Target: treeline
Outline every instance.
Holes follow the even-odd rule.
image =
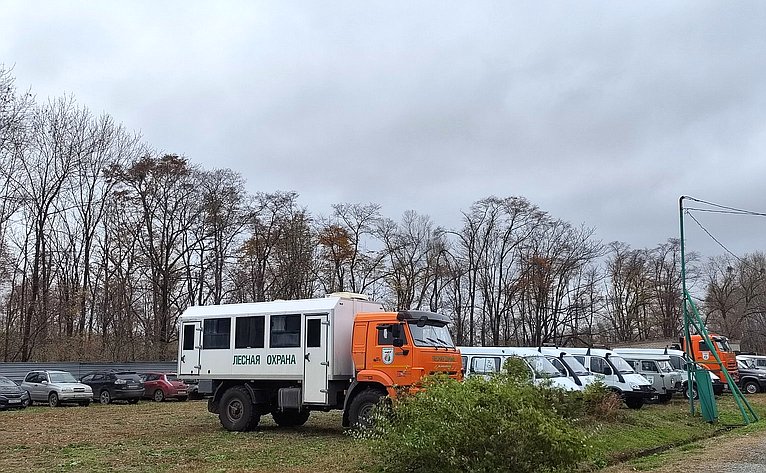
[[[424,309],[448,314],[456,342],[463,345],[603,343],[677,337],[680,323],[680,273],[678,240],[670,240],[653,249],[637,250],[624,243],[605,244],[593,238],[593,230],[554,217],[522,197],[484,197],[462,212],[462,225],[454,230],[441,227],[426,215],[411,210],[396,220],[386,217],[375,203],[337,203],[327,215],[315,214],[301,205],[296,192],[247,192],[244,177],[231,169],[204,169],[179,155],[157,152],[107,115],[96,116],[67,96],[40,103],[30,94],[17,91],[10,70],[0,68],[0,348],[4,361],[174,359],[176,351],[178,316],[187,306],[315,297],[338,291],[366,293],[393,309]],[[745,338],[741,331],[763,326],[758,308],[764,292],[763,272],[746,276],[744,263],[731,265],[718,258],[704,267],[709,303],[705,307],[724,333]],[[752,264],[761,264],[763,256],[755,255]]]

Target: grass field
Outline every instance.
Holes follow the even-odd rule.
[[[269,416],[264,416],[257,432],[233,433],[222,430],[216,416],[208,413],[204,401],[154,403],[146,401],[135,405],[122,404],[51,408],[34,406],[22,411],[0,412],[0,471],[181,471],[237,471],[350,472],[370,469],[371,461],[364,445],[344,433],[339,412],[314,413],[305,426],[292,429],[277,428]],[[609,424],[585,423],[580,427],[591,432],[593,466],[610,464],[670,445],[686,445],[695,440],[721,434],[725,431],[722,424],[739,423],[736,408],[728,396],[718,402],[723,419],[720,425],[710,425],[688,416],[686,403],[677,401],[665,406],[651,405],[639,411],[621,410],[618,422]],[[750,398],[757,410],[766,416],[766,394]],[[755,431],[766,428],[766,420],[745,430]]]

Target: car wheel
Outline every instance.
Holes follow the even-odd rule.
[[[156,389],[153,395],[153,400],[157,402],[161,402],[164,401],[165,397],[164,392],[160,389]]]
[[[48,403],[50,407],[56,407],[60,406],[60,401],[57,393],[52,391],[49,395],[48,399]]]
[[[760,391],[760,387],[758,383],[754,381],[747,381],[744,385],[744,389],[747,394],[755,394],[759,392]]]
[[[105,390],[100,393],[99,400],[101,404],[110,404],[112,401],[111,395],[108,390]]]

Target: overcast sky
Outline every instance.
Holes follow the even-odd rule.
[[[0,0],[0,62],[13,69],[18,88],[29,88],[41,99],[70,93],[96,113],[106,112],[142,135],[154,148],[186,156],[206,168],[229,167],[245,175],[250,191],[295,190],[312,213],[329,214],[332,202],[381,203],[384,215],[396,219],[408,208],[431,216],[438,224],[456,228],[469,204],[488,195],[525,197],[556,217],[595,228],[598,239],[626,241],[635,247],[650,247],[678,235],[678,197],[683,194],[750,210],[766,211],[766,2],[536,2],[356,2],[154,2],[41,2]],[[765,249],[766,219],[700,214],[698,219],[736,254]],[[689,248],[709,255],[724,252],[695,227],[687,227]]]

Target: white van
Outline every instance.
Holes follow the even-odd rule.
[[[633,367],[617,354],[608,349],[582,348],[572,348],[566,347],[566,351],[571,354],[582,364],[598,377],[611,389],[620,394],[627,406],[632,409],[640,409],[645,402],[655,396],[655,392],[648,380],[634,371]]]
[[[594,374],[589,371],[572,355],[567,352],[563,349],[551,347],[541,347],[536,350],[541,353],[563,374],[570,378],[579,386],[583,388],[599,380]]]
[[[522,358],[530,369],[534,383],[538,385],[546,381],[550,382],[552,387],[558,388],[570,391],[577,391],[582,389],[576,383],[564,375],[543,355],[534,348],[522,347],[459,347],[462,358],[464,374],[469,375],[488,375],[501,371],[503,364],[508,358],[515,357]]]
[[[688,359],[684,351],[679,349],[667,348],[634,348],[614,348],[613,351],[622,356],[647,354],[660,355],[667,355],[671,365],[674,369],[680,375],[682,383],[682,390],[684,397],[688,398],[688,373],[686,369],[686,365]],[[724,389],[724,385],[719,378],[713,371],[709,372],[711,378],[713,389],[715,395],[721,395]],[[696,386],[693,386],[694,399],[698,397],[696,393]],[[695,363],[698,367],[702,368],[702,365]]]
[[[665,354],[639,353],[617,353],[632,365],[635,371],[643,376],[651,383],[657,394],[657,400],[662,403],[666,403],[670,401],[675,393],[682,391],[682,374],[671,365],[669,356]]]

